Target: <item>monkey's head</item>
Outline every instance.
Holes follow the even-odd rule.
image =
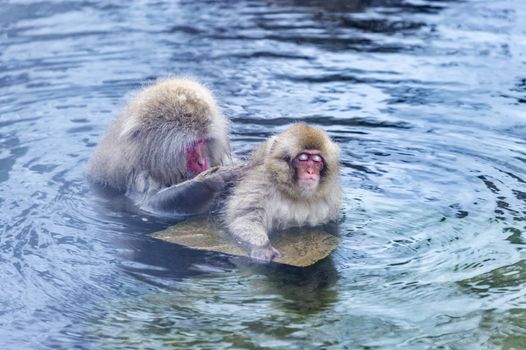
[[[337,188],[334,184],[338,182],[339,162],[339,148],[322,129],[312,127],[304,123],[299,123],[290,127],[283,132],[271,138],[265,145],[267,155],[264,161],[264,166],[271,181],[277,185],[280,190],[294,198],[318,198],[328,195],[327,191]]]
[[[130,117],[126,120],[120,137],[127,137],[131,144],[135,146],[138,162],[153,175],[156,180],[167,186],[191,178],[210,167],[220,165],[230,157],[229,132],[229,124],[219,108],[211,91],[196,81],[189,79],[164,79],[140,91],[136,97],[128,107],[127,113]]]

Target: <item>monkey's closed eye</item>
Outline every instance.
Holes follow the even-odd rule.
[[[309,157],[308,154],[304,153],[300,154],[297,158],[298,160],[303,161],[307,161]]]
[[[324,161],[323,157],[317,154],[300,153],[297,157],[296,159],[300,161],[308,161],[309,159],[316,163],[324,162]]]
[[[323,158],[319,155],[314,155],[310,158],[315,162],[322,162],[323,160]]]

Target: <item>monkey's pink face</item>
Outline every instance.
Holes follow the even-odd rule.
[[[326,165],[320,151],[316,150],[304,150],[295,157],[293,161],[293,165],[296,170],[298,184],[302,189],[311,191],[316,189],[320,181],[322,171]]]
[[[209,165],[207,155],[207,139],[202,138],[190,146],[185,150],[185,154],[187,167],[188,170],[191,175],[196,175],[208,169]]]

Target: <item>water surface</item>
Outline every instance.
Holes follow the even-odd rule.
[[[0,13],[0,277],[0,342],[2,349],[250,348],[405,349],[518,349],[526,347],[526,4],[519,0],[481,1],[382,0],[328,1],[136,1],[126,5],[117,1],[4,1]],[[215,91],[226,114],[232,119],[233,146],[239,156],[247,153],[257,143],[299,119],[325,128],[341,146],[344,205],[342,211],[342,242],[332,257],[308,269],[250,266],[243,261],[211,253],[196,252],[149,239],[148,234],[175,222],[127,211],[118,200],[98,196],[87,184],[84,175],[87,160],[103,132],[134,89],[170,73],[196,76]]]

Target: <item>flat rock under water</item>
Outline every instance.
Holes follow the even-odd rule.
[[[282,256],[274,259],[273,262],[300,267],[309,266],[327,257],[339,244],[340,239],[336,236],[319,228],[310,228],[297,228],[276,232],[270,236],[271,244],[281,252]],[[165,230],[151,234],[154,238],[194,249],[217,252],[231,255],[248,257],[248,253],[236,244],[228,239],[218,223],[204,219],[190,219],[170,227]]]

